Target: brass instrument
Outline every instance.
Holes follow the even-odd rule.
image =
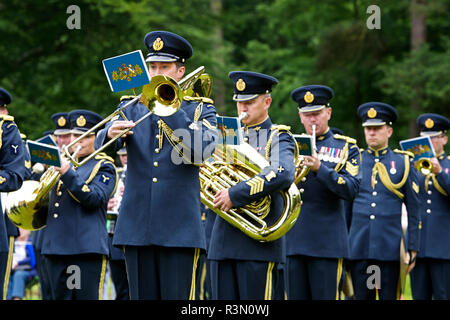
[[[204,74],[205,67],[201,66],[177,82],[169,76],[159,75],[152,77],[150,83],[143,86],[142,93],[119,108],[89,130],[77,138],[64,148],[64,152],[75,167],[81,166],[100,153],[125,134],[131,130],[131,128],[125,129],[116,136],[111,139],[101,147],[80,162],[77,161],[73,155],[70,155],[70,148],[84,138],[97,130],[115,117],[119,115],[126,121],[128,120],[123,112],[127,108],[134,103],[138,101],[146,106],[149,112],[134,122],[136,126],[152,114],[162,117],[170,116],[178,111],[182,103],[184,96],[196,96],[209,97],[211,93],[212,79],[208,74]]]
[[[214,207],[213,201],[216,194],[220,190],[228,188],[242,181],[248,180],[261,172],[263,168],[270,165],[268,161],[246,142],[239,145],[218,145],[210,158],[206,160],[200,168],[201,201],[213,211],[229,223],[253,239],[263,242],[273,241],[283,236],[293,225],[296,221],[300,212],[301,202],[300,194],[294,182],[288,190],[279,191],[284,203],[283,211],[278,219],[272,225],[268,225],[264,219],[269,214],[270,210],[271,196],[266,196],[250,204],[240,208],[233,208],[226,212]],[[240,119],[247,117],[244,113],[240,115]]]
[[[416,162],[415,167],[422,175],[428,175],[432,173],[433,165],[430,159],[428,158],[421,158]]]
[[[30,230],[38,230],[45,227],[48,213],[48,196],[50,191],[59,180],[62,175],[52,166],[44,172],[39,181],[28,180],[24,181],[20,189],[8,193],[5,202],[5,213],[14,225],[23,229]],[[80,145],[74,153],[75,156],[81,148]]]
[[[301,182],[303,178],[307,176],[310,170],[310,167],[309,167],[304,164],[304,156],[300,155],[297,155],[295,162],[296,171],[295,174],[294,182],[296,185]],[[313,155],[316,149],[316,125],[312,126],[313,131],[312,138],[313,138],[312,143],[312,145]]]

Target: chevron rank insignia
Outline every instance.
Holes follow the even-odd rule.
[[[250,186],[250,195],[253,195],[262,191],[264,186],[264,179],[258,176],[257,176],[246,182],[246,184]]]
[[[350,173],[353,177],[354,176],[358,175],[359,170],[359,166],[358,165],[354,165],[349,162],[347,162],[346,165],[346,171]]]

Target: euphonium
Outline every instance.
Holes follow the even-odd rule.
[[[15,191],[8,193],[5,202],[5,213],[14,225],[23,229],[30,230],[38,230],[45,227],[48,213],[48,196],[50,191],[59,180],[61,176],[59,172],[53,167],[51,167],[44,172],[39,181],[28,180],[24,181],[21,188]],[[81,148],[80,146],[74,154],[76,154]]]
[[[424,175],[428,175],[432,172],[433,166],[433,165],[430,159],[428,158],[420,158],[416,163],[415,167],[420,173]]]
[[[248,180],[261,172],[263,168],[270,165],[268,161],[246,142],[239,145],[219,145],[211,157],[205,161],[200,168],[201,200],[204,204],[229,223],[253,239],[263,242],[273,241],[283,236],[293,225],[296,221],[300,211],[301,201],[300,194],[294,182],[288,190],[279,191],[284,203],[283,211],[278,219],[274,223],[270,225],[264,220],[268,215],[270,211],[271,198],[270,195],[264,197],[250,204],[240,208],[233,208],[226,212],[214,207],[213,201],[216,194],[219,190],[231,187],[239,182]],[[246,116],[241,115],[240,119]]]

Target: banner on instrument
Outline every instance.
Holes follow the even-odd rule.
[[[435,157],[435,152],[431,140],[429,136],[422,136],[424,137],[410,138],[412,139],[403,140],[399,142],[402,150],[411,152],[415,155],[413,161],[417,161],[421,158],[431,158]]]
[[[243,139],[240,122],[237,117],[231,117],[217,116],[217,125],[220,137],[219,138],[219,144],[238,145],[242,143]]]
[[[296,141],[299,151],[299,155],[302,156],[312,156],[313,154],[313,137],[309,135],[303,134],[293,134],[294,138]]]
[[[28,140],[27,143],[30,155],[30,159],[32,162],[46,164],[52,166],[61,167],[61,160],[60,153],[58,147],[43,143],[35,141]]]
[[[102,61],[105,74],[106,74],[110,87],[113,92],[118,92],[143,86],[150,83],[150,76],[147,69],[143,55],[141,50],[137,50],[132,52],[109,58]]]
[[[36,141],[36,142],[43,143],[49,145],[57,146],[57,144],[52,136],[52,135],[48,134],[50,135],[45,135],[45,136],[37,140]]]

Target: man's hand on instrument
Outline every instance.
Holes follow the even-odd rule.
[[[125,129],[129,128],[133,128],[136,124],[132,121],[123,121],[119,120],[114,122],[113,123],[109,129],[108,128],[107,137],[110,139],[112,139],[118,135]],[[132,132],[131,130],[126,133],[122,136],[133,135],[133,130]]]
[[[433,167],[432,172],[433,173],[436,175],[440,173],[441,173],[442,169],[441,165],[440,164],[440,163],[437,158],[433,157],[435,158],[431,158],[430,161],[431,162]]]
[[[315,153],[311,156],[305,156],[304,159],[304,164],[312,170],[310,171],[316,172],[319,170],[321,163],[317,155],[317,153]]]
[[[56,170],[62,175],[64,175],[70,168],[70,164],[66,157],[61,157],[61,167],[55,167]]]
[[[215,208],[219,208],[221,210],[226,212],[230,210],[233,206],[233,204],[229,196],[228,189],[227,187],[227,189],[223,189],[216,193],[213,203]]]

